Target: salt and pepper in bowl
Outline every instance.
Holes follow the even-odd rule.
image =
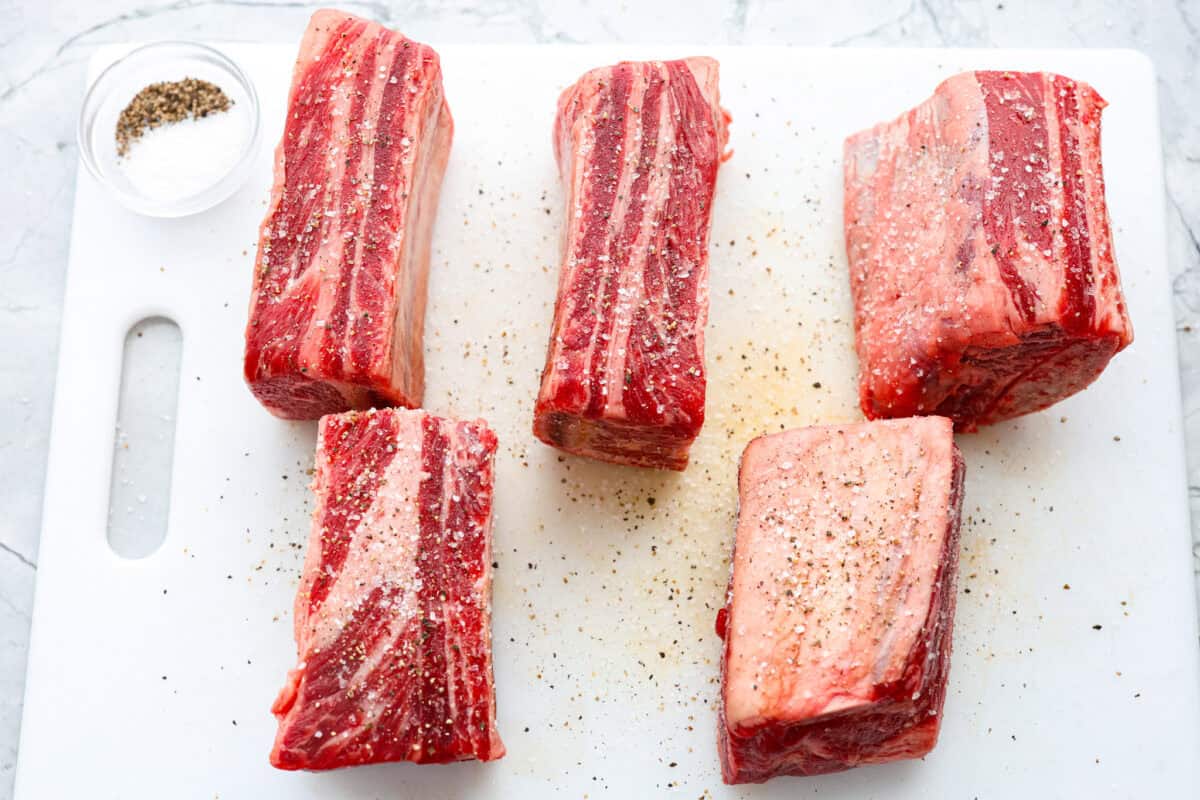
[[[194,43],[164,42],[139,47],[112,64],[94,81],[84,100],[77,133],[85,167],[125,206],[136,212],[155,217],[178,217],[202,212],[226,199],[245,182],[259,142],[259,106],[253,83],[233,61],[215,49]]]

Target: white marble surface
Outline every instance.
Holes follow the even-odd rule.
[[[261,0],[0,0],[0,152],[7,154],[0,196],[0,407],[0,552],[0,800],[10,797],[16,757],[33,586],[35,578],[46,452],[77,155],[73,131],[88,57],[96,45],[113,41],[167,39],[296,41],[315,3]],[[892,0],[835,4],[766,0],[690,0],[684,3],[490,0],[443,2],[378,0],[337,4],[389,23],[418,38],[437,41],[520,42],[667,41],[859,46],[1131,47],[1148,53],[1157,65],[1166,167],[1170,267],[1174,280],[1194,517],[1200,517],[1200,350],[1200,90],[1196,73],[1200,58],[1200,0],[1107,2]]]

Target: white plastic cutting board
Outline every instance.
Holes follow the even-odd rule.
[[[267,710],[294,658],[290,610],[308,530],[307,476],[316,426],[276,421],[255,403],[241,381],[241,347],[256,232],[270,180],[270,151],[282,126],[293,46],[223,47],[249,70],[262,97],[265,138],[254,176],[232,200],[194,219],[155,222],[120,210],[85,172],[78,185],[17,787],[18,798],[638,798],[672,794],[688,798],[1188,798],[1200,796],[1200,681],[1173,325],[1164,250],[1163,193],[1154,75],[1147,59],[1129,52],[1057,52],[717,49],[735,153],[720,175],[712,238],[708,419],[685,475],[625,469],[564,457],[536,442],[528,431],[555,290],[562,202],[549,139],[556,95],[586,68],[626,57],[672,57],[704,51],[677,47],[440,47],[457,131],[437,222],[427,335],[429,409],[489,419],[501,438],[496,507],[495,663],[504,760],[442,767],[386,765],[321,774],[278,773],[266,763],[276,724]],[[1137,337],[1092,389],[1046,412],[959,438],[969,468],[954,657],[941,742],[929,758],[814,779],[779,779],[763,787],[722,787],[715,747],[719,644],[712,625],[727,579],[738,454],[751,436],[784,427],[858,418],[841,216],[841,142],[845,135],[909,108],[955,71],[978,67],[1055,70],[1092,82],[1112,104],[1104,118],[1104,159],[1117,253]],[[155,555],[127,562],[108,550],[105,531],[122,342],[131,324],[155,313],[172,317],[183,329],[182,375],[167,539]]]

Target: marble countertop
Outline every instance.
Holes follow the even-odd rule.
[[[0,342],[0,487],[0,700],[0,800],[10,798],[16,759],[62,301],[77,160],[74,132],[87,60],[97,44],[161,39],[295,41],[313,9],[326,3],[259,0],[0,0],[0,149],[9,154],[0,205]],[[1200,294],[1200,91],[1196,73],[1200,58],[1200,0],[1147,0],[1141,3],[1008,0],[966,4],[942,0],[882,0],[837,4],[800,4],[784,0],[691,0],[686,3],[625,1],[599,4],[584,0],[458,0],[442,3],[363,0],[332,4],[381,20],[422,40],[523,43],[548,42],[665,41],[826,46],[1125,47],[1145,51],[1156,63],[1166,168],[1169,262],[1174,288],[1193,518],[1200,521]]]

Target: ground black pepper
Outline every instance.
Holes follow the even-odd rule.
[[[220,87],[210,82],[193,78],[185,78],[179,81],[153,83],[140,90],[122,111],[118,119],[115,132],[118,156],[125,156],[131,144],[147,131],[163,125],[178,122],[188,118],[203,118],[215,113],[227,111],[233,103]]]

